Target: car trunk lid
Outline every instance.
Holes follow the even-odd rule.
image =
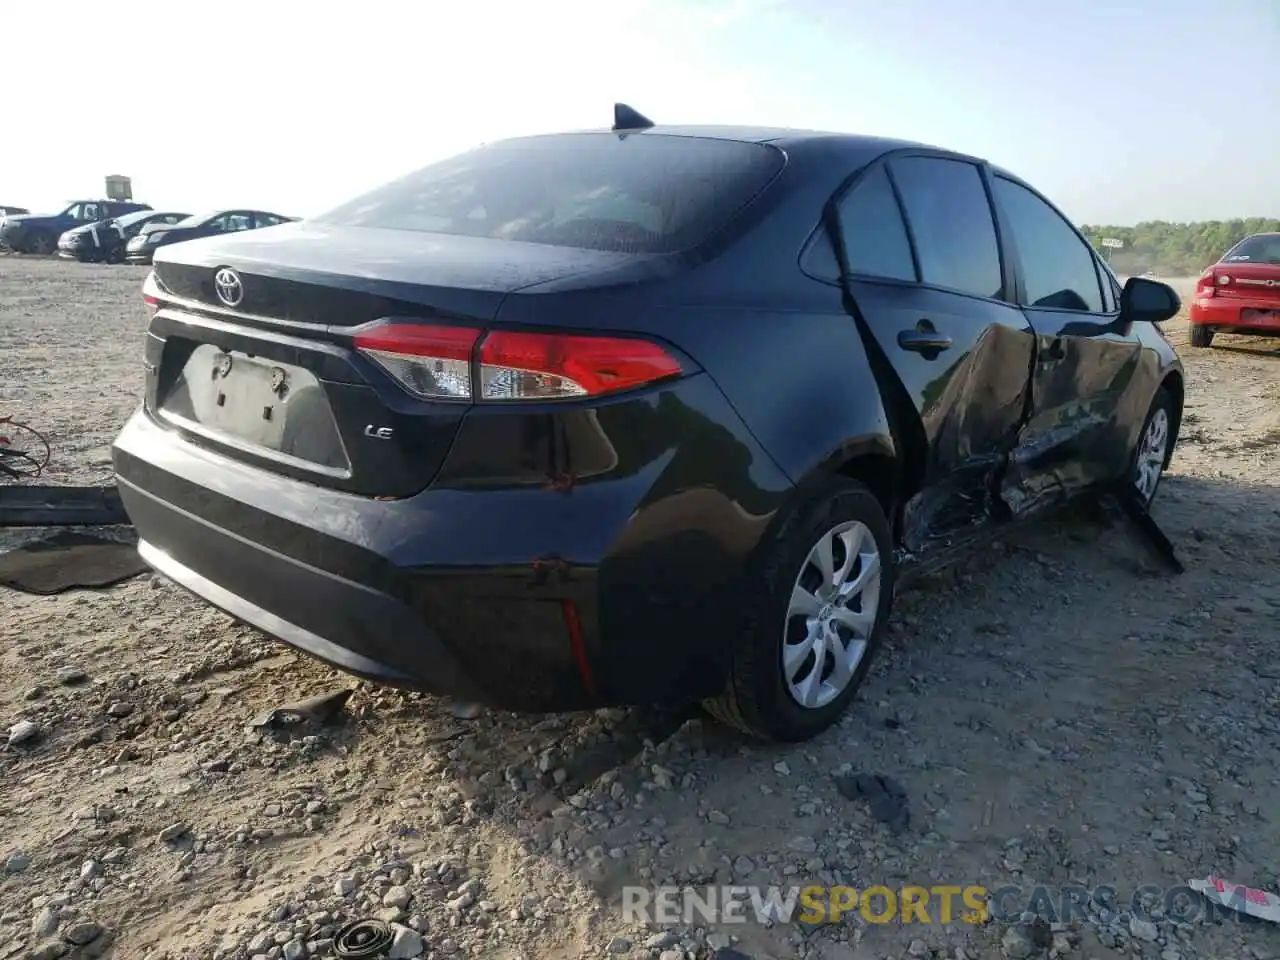
[[[161,250],[146,292],[156,308],[148,341],[147,409],[189,441],[267,470],[324,486],[369,496],[404,497],[425,488],[437,472],[470,405],[470,399],[425,399],[408,392],[373,359],[354,348],[354,336],[379,324],[482,328],[492,321],[508,292],[578,274],[614,270],[637,259],[629,255],[493,240],[370,229],[287,224],[273,230],[270,242],[245,234],[192,241]]]
[[[1213,272],[1215,280],[1215,297],[1226,299],[1248,299],[1274,302],[1280,306],[1280,264],[1233,262],[1226,262],[1215,265]]]

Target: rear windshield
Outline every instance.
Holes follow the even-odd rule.
[[[667,254],[698,245],[724,224],[768,184],[784,165],[781,151],[759,143],[650,134],[565,134],[501,141],[427,167],[339,207],[316,219],[335,224],[481,237],[607,251]]]
[[[1223,263],[1257,263],[1280,264],[1280,234],[1267,234],[1247,238],[1229,251],[1223,258]]]

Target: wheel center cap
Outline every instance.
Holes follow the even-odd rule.
[[[834,606],[832,603],[827,603],[820,609],[819,618],[823,620],[829,620],[833,614]]]

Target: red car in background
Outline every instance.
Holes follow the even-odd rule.
[[[1262,233],[1247,237],[1234,246],[1200,277],[1189,310],[1191,346],[1208,348],[1217,332],[1234,332],[1262,335],[1280,336],[1280,233]]]

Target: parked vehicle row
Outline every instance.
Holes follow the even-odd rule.
[[[150,264],[152,255],[159,247],[199,237],[257,229],[297,219],[264,211],[236,209],[215,211],[199,215],[155,210],[145,203],[105,200],[84,200],[74,202],[58,214],[39,215],[5,212],[0,222],[0,246],[19,253],[45,255],[56,251],[62,257],[84,261]]]
[[[74,228],[62,234],[58,243],[58,256],[85,262],[121,263],[125,261],[127,243],[147,228],[179,224],[188,218],[190,214],[149,210],[143,210],[113,219]]]
[[[129,201],[95,200],[82,200],[71,203],[57,214],[24,214],[6,215],[0,221],[0,245],[18,253],[47,255],[56,251],[61,234],[71,229],[120,217],[134,212],[150,210],[150,205]]]
[[[1183,414],[1183,367],[1159,326],[1181,308],[1170,286],[1137,276],[1120,285],[1078,229],[1032,185],[981,159],[895,140],[768,129],[662,128],[621,107],[613,130],[521,138],[490,144],[408,176],[310,221],[161,247],[142,293],[151,309],[144,402],[113,445],[117,483],[147,563],[212,604],[335,667],[384,683],[533,711],[703,699],[717,717],[764,738],[806,740],[837,720],[858,688],[884,635],[895,585],[975,547],[994,532],[1102,485],[1125,485],[1149,504],[1172,454]]]

